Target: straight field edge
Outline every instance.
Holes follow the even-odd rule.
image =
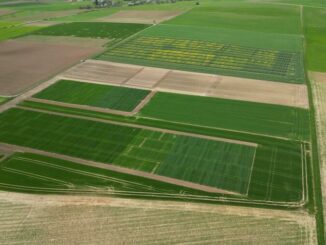
[[[309,103],[310,111],[310,137],[311,142],[310,157],[310,164],[306,167],[308,167],[308,176],[309,202],[307,207],[310,212],[315,214],[316,224],[317,238],[318,244],[322,245],[326,243],[325,238],[324,222],[322,197],[321,182],[320,167],[320,163],[318,145],[317,138],[316,117],[315,106],[314,108],[313,86],[308,74],[308,66],[306,56],[306,39],[304,38],[303,46],[305,78],[307,86]],[[302,25],[302,33],[304,36],[306,31],[304,22]],[[302,7],[302,11],[304,11],[304,7]]]

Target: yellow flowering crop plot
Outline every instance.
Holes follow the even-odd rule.
[[[184,67],[187,71],[187,64],[192,71],[204,71],[209,73],[238,74],[242,72],[246,75],[253,74],[252,78],[268,76],[281,80],[300,83],[304,81],[302,56],[300,53],[274,50],[259,49],[255,48],[208,41],[184,39],[180,39],[168,37],[148,36],[138,36],[110,49],[100,57],[103,59],[114,60],[125,60],[129,62],[131,58],[137,64],[147,64],[145,60],[150,60],[152,65],[156,65],[168,68],[180,68]]]

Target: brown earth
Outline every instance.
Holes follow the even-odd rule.
[[[16,12],[14,10],[6,9],[0,9],[0,16],[10,14]]]
[[[128,23],[137,23],[150,24],[154,24],[162,22],[173,18],[177,16],[183,12],[179,11],[151,11],[153,10],[137,11],[133,10],[131,11],[120,11],[112,15],[102,18],[96,20],[99,21],[109,22]]]
[[[70,45],[84,47],[97,47],[99,48],[103,46],[110,41],[110,39],[106,39],[86,38],[67,36],[56,36],[36,35],[27,35],[29,36],[24,36],[20,38],[16,39],[17,40],[27,42],[35,42],[49,44],[57,44]],[[40,23],[42,22],[38,22],[36,23]]]
[[[92,81],[100,83],[115,84],[121,84],[125,82],[135,75],[143,69],[143,67],[136,66],[130,65],[121,65],[117,63],[88,60],[88,61],[74,67],[63,74],[65,78],[76,79],[82,81]]]
[[[122,86],[136,87],[161,91],[221,98],[247,101],[298,107],[303,108],[309,108],[307,89],[306,85],[300,84],[293,84],[251,79],[190,72],[172,70],[123,64],[103,61],[87,60],[86,62],[73,68],[67,72],[61,75],[66,78],[88,82],[118,84]]]
[[[39,82],[48,78],[87,57],[100,51],[100,48],[85,48],[69,45],[52,45],[34,42],[24,42],[11,40],[11,41],[0,42],[0,95],[9,96],[16,95],[31,87]]]

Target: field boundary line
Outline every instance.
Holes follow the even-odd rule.
[[[132,110],[132,112],[129,112],[117,110],[106,108],[92,106],[86,105],[69,103],[51,100],[45,99],[41,99],[33,97],[27,99],[24,101],[28,101],[42,103],[46,104],[55,105],[71,108],[80,109],[89,110],[97,112],[108,113],[121,115],[126,116],[131,116],[134,114]]]
[[[61,73],[60,76],[64,79],[105,85],[122,86],[132,88],[151,90],[156,90],[162,92],[168,92],[172,93],[190,95],[213,98],[218,98],[231,100],[244,101],[255,103],[269,104],[290,107],[307,109],[309,107],[308,102],[300,102],[300,100],[295,100],[290,102],[282,101],[278,98],[269,97],[267,100],[261,98],[251,99],[249,95],[242,98],[241,93],[238,95],[235,94],[224,96],[220,94],[211,94],[207,93],[209,90],[202,92],[187,90],[160,87],[161,82],[173,72],[181,73],[185,73],[185,75],[194,75],[214,77],[217,82],[234,78],[239,79],[244,79],[243,83],[245,83],[248,78],[206,73],[180,70],[154,67],[140,65],[119,63],[120,62],[114,62],[101,60],[87,59],[87,60]],[[143,86],[139,84],[127,83],[133,79],[141,70],[122,82],[118,83],[110,82],[111,81],[104,82],[92,77],[86,78],[79,77],[70,73],[76,70],[82,73],[83,68],[79,66],[83,64],[90,65],[102,64],[100,65],[117,66],[120,68],[125,68],[152,69],[160,69],[166,71],[166,74],[158,80],[150,87]],[[301,89],[306,89],[306,84],[295,84],[257,79],[248,79],[253,81],[253,83],[265,83],[269,86],[272,85],[274,90],[275,90],[277,86],[289,86],[285,89],[295,89],[299,91]],[[295,95],[301,97],[297,93],[293,94],[293,90],[289,95]],[[88,74],[96,75],[96,71]],[[261,91],[262,94],[267,91]]]
[[[134,128],[144,129],[152,131],[156,131],[164,133],[179,135],[205,139],[214,141],[231,143],[241,145],[246,145],[252,147],[257,147],[257,143],[248,142],[237,140],[235,140],[219,137],[210,136],[198,134],[172,130],[164,129],[148,126],[139,125],[135,124],[122,122],[118,122],[107,119],[102,119],[89,117],[87,116],[73,115],[66,113],[56,112],[40,109],[31,108],[17,105],[16,108],[26,110],[38,112],[52,115],[56,115],[61,116],[73,118],[85,120],[98,122],[123,126]]]
[[[294,139],[278,136],[261,134],[244,131],[234,130],[229,129],[225,128],[215,127],[205,126],[197,124],[186,123],[174,121],[164,120],[165,119],[160,119],[149,117],[145,117],[141,116],[141,118],[159,121],[167,122],[171,122],[182,125],[193,126],[210,129],[216,129],[231,132],[240,133],[244,133],[250,135],[262,136],[270,138],[279,139],[289,141],[302,142],[309,143],[309,141]],[[21,107],[23,107],[22,105]]]
[[[155,95],[157,91],[153,90],[139,103],[131,113],[131,115],[135,115],[146,105],[150,102],[150,101]]]
[[[16,150],[38,154],[56,158],[84,165],[89,166],[110,170],[112,171],[146,178],[171,184],[181,186],[192,189],[194,189],[211,193],[230,194],[228,195],[244,196],[238,193],[204,185],[198,184],[191,182],[177,179],[159,175],[149,173],[133,169],[126,168],[107,163],[97,162],[90,160],[83,159],[69,156],[35,149],[15,145],[11,145],[0,143],[0,147],[4,146],[16,148]]]
[[[252,162],[251,169],[250,173],[249,180],[246,193],[246,196],[248,196],[251,182],[253,169],[254,168],[254,164],[256,159],[257,148],[256,146]]]

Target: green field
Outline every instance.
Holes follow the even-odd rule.
[[[269,4],[263,3],[264,4],[258,2],[254,4],[243,2],[234,2],[216,1],[215,3],[211,4],[205,2],[200,6],[192,9],[192,10],[169,21],[165,22],[167,24],[181,25],[213,27],[232,29],[246,30],[260,32],[291,34],[301,34],[302,31],[300,25],[300,10],[299,6]]]
[[[60,36],[65,36],[88,37],[97,38],[120,39],[125,38],[138,32],[148,27],[150,25],[140,24],[135,24],[113,23],[91,22],[76,22],[72,23],[65,23],[53,26],[51,26],[35,32],[33,34],[37,35]]]
[[[6,102],[7,100],[8,102],[8,98],[6,97],[1,97],[0,95],[0,105]]]
[[[32,32],[40,29],[40,27],[30,26],[26,26],[22,24],[17,23],[5,22],[0,22],[0,41],[1,41],[25,35]]]
[[[184,70],[196,71],[208,73],[230,75],[280,81],[294,83],[304,83],[303,56],[300,50],[302,46],[302,40],[300,36],[282,35],[277,35],[265,34],[255,35],[255,33],[244,31],[237,31],[204,27],[197,27],[166,25],[159,25],[145,31],[141,34],[108,50],[97,58],[119,62],[145,65]],[[266,41],[269,36],[271,39]],[[238,35],[235,39],[232,38]]]
[[[202,97],[186,95],[180,95],[160,92],[156,94],[146,106],[140,112],[138,116],[182,123],[186,124],[203,126],[245,132],[255,134],[267,135],[300,140],[309,140],[309,111],[304,109],[282,106],[249,102],[222,99],[216,98]]]
[[[0,189],[5,190],[13,190],[22,192],[43,193],[67,193],[71,194],[92,193],[107,195],[126,196],[141,197],[145,197],[149,195],[157,196],[169,194],[169,195],[181,198],[179,194],[182,190],[185,194],[200,195],[205,195],[206,193],[144,178],[115,172],[108,170],[98,168],[84,165],[63,160],[29,153],[17,153],[2,161],[0,165]]]
[[[84,105],[105,108],[130,112],[134,110],[139,103],[149,94],[149,90],[134,89],[130,88],[113,86],[78,82],[66,80],[60,80],[53,85],[33,96],[36,98],[49,100],[62,102],[67,103]]]
[[[326,40],[326,14],[324,9],[308,8],[304,8],[304,13],[306,45],[306,50],[307,68],[310,70],[317,71],[326,72],[326,44],[325,46]]]
[[[106,163],[111,163],[119,166],[171,177],[176,176],[183,180],[225,189],[240,193],[246,193],[248,186],[255,148],[251,146],[205,140],[184,136],[179,136],[172,134],[99,122],[71,118],[17,109],[12,109],[0,115],[0,140],[7,143],[25,146]],[[202,162],[206,168],[199,169],[195,167]],[[170,167],[178,160],[178,166]]]
[[[299,143],[274,139],[256,135],[247,135],[243,134],[185,125],[180,126],[169,122],[155,120],[151,121],[140,118],[136,121],[131,117],[131,121],[139,125],[152,126],[158,126],[163,128],[213,135],[220,137],[235,138],[239,137],[243,140],[254,140],[260,143],[256,150],[255,159],[250,180],[248,196],[249,200],[253,200],[286,202],[297,202],[303,199],[303,188],[302,175],[305,171],[302,167],[304,155],[303,145]],[[75,138],[74,146],[68,147],[67,144],[73,144],[71,139],[72,135],[67,136],[67,141],[59,141],[57,134],[50,131],[48,136],[36,140],[34,135],[29,138],[25,138],[25,133],[10,132],[8,129],[2,131],[6,138],[0,137],[0,141],[14,144],[30,146],[36,148],[47,148],[44,150],[58,152],[58,149],[63,154],[75,156],[88,159],[92,154],[96,156],[96,161],[103,161],[103,157],[111,155],[110,147],[106,144],[107,149],[105,153],[101,151],[100,147],[105,147],[103,144],[97,145],[96,152],[93,147],[90,153],[82,140]],[[139,163],[139,159],[146,160],[147,166],[153,166],[158,159],[162,159],[162,154],[158,155],[157,153],[134,148],[127,158],[124,153],[115,158],[119,165],[127,162],[133,166],[137,167],[135,163]],[[34,108],[48,108],[54,111],[69,113],[79,115],[88,115],[85,110],[75,109],[43,104],[45,106]],[[128,122],[127,118],[116,115],[93,112],[89,111],[89,116],[105,119],[116,120],[121,117],[121,122]],[[100,135],[105,138],[105,132],[100,127],[101,133],[93,133],[88,140],[88,145],[94,146],[94,142],[93,138]],[[159,143],[152,143],[155,141],[148,141],[152,149],[156,147],[162,150],[162,141]],[[77,124],[76,119],[70,119],[72,123]],[[26,102],[23,104],[40,104],[38,103]],[[232,186],[237,186],[236,182],[232,182]],[[48,143],[40,143],[40,141],[47,141]],[[135,143],[131,143],[128,148],[130,148]],[[83,134],[93,130],[89,129]],[[2,123],[3,127],[9,126]],[[152,137],[159,138],[156,134]],[[195,153],[199,150],[196,146]],[[16,111],[13,114],[21,113]],[[115,151],[120,151],[120,149],[115,149]],[[19,118],[25,118],[15,115]],[[235,179],[237,176],[232,175]],[[82,137],[79,133],[78,137]],[[171,140],[165,138],[163,140]],[[44,121],[43,124],[48,124]],[[70,132],[72,130],[66,129]]]

